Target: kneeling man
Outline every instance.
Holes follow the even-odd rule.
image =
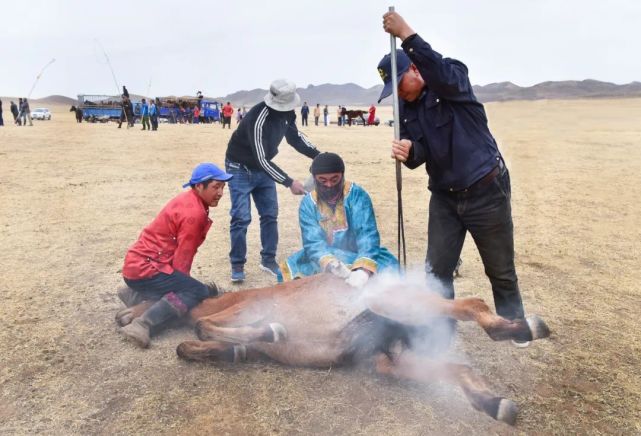
[[[380,246],[380,239],[372,203],[368,193],[359,185],[345,180],[344,176],[345,168],[343,160],[336,153],[321,153],[314,159],[310,170],[314,179],[314,190],[305,196],[300,205],[299,212],[299,221],[302,235],[303,249],[291,255],[281,267],[284,279],[288,280],[327,271],[344,278],[351,286],[362,287],[372,275],[383,269],[398,269],[398,260],[385,248]]]
[[[143,229],[138,239],[128,250],[122,271],[124,280],[129,288],[119,292],[119,296],[128,306],[144,300],[157,300],[147,311],[119,331],[145,349],[149,345],[151,328],[159,326],[169,320],[183,315],[207,297],[216,296],[217,290],[213,289],[210,296],[210,289],[204,284],[190,276],[190,272],[193,260],[198,248],[204,241],[212,222],[208,215],[210,207],[216,207],[223,194],[225,184],[232,176],[211,163],[201,163],[194,169],[190,181],[183,186],[191,189],[180,194],[169,202],[149,225]]]

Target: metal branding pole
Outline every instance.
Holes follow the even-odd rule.
[[[406,266],[406,253],[404,229],[402,201],[402,184],[401,161],[395,160],[396,168],[397,204],[398,209],[397,244],[399,262],[402,262],[404,270]],[[390,51],[392,83],[393,109],[393,114],[394,140],[400,140],[400,127],[398,95],[397,61],[396,50],[396,37],[390,33]],[[389,12],[394,12],[394,6],[389,6]],[[401,257],[401,249],[403,257]]]

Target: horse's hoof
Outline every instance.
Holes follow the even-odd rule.
[[[176,349],[177,355],[184,360],[205,362],[206,361],[216,361],[231,362],[242,361],[241,358],[246,355],[246,351],[242,350],[236,350],[237,346],[231,346],[221,343],[201,341],[185,341],[178,345]]]
[[[199,320],[196,324],[195,327],[195,331],[197,336],[201,341],[205,341],[210,340],[210,338],[206,330],[206,328],[204,322]]]
[[[117,323],[120,327],[123,327],[128,325],[133,321],[134,317],[135,314],[133,309],[131,308],[125,308],[119,311],[118,311],[115,317],[115,319]]]
[[[542,319],[538,315],[534,315],[527,318],[526,320],[532,336],[532,340],[546,338],[550,336],[550,329]]]
[[[272,342],[276,343],[277,342],[281,342],[286,340],[287,338],[287,331],[283,325],[279,323],[270,323],[269,326],[273,334],[273,338]]]
[[[181,358],[185,360],[192,361],[204,361],[209,359],[211,353],[208,353],[206,349],[202,347],[202,343],[198,341],[186,341],[179,344],[176,349],[177,355]]]
[[[499,403],[495,418],[496,420],[504,422],[514,427],[518,412],[518,407],[514,401],[504,398],[502,398]]]

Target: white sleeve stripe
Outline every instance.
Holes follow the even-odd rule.
[[[262,142],[262,128],[265,121],[269,113],[269,109],[264,108],[260,115],[258,130],[257,144],[258,144],[257,150],[259,158],[259,161],[265,170],[277,181],[283,182],[286,177],[279,172],[267,161],[265,157],[264,148]]]
[[[265,158],[264,148],[262,142],[262,127],[266,118],[268,114],[268,109],[266,106],[260,113],[254,126],[254,132],[256,148],[259,163],[272,178],[276,181],[281,182],[285,181],[285,177],[281,174],[274,168],[270,164]]]
[[[268,110],[266,106],[258,116],[257,121],[254,127],[255,140],[257,152],[257,156],[260,164],[273,178],[274,176],[273,168],[272,170],[268,165],[265,165],[264,152],[262,141],[262,126],[268,114]]]
[[[316,147],[309,141],[304,133],[299,130],[298,131],[298,135],[308,147],[312,149],[316,149]]]

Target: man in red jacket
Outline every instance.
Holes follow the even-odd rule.
[[[124,280],[128,287],[120,290],[118,294],[126,305],[130,306],[144,300],[157,300],[147,311],[120,330],[123,335],[144,348],[148,347],[150,339],[150,328],[159,326],[169,320],[183,315],[207,297],[217,295],[217,290],[213,288],[210,296],[210,289],[204,284],[190,276],[191,265],[198,248],[204,241],[212,222],[208,215],[210,207],[216,207],[223,194],[225,183],[233,177],[211,163],[201,163],[194,169],[190,181],[182,186],[191,188],[173,199],[162,209],[158,215],[141,233],[138,239],[129,249],[126,255],[122,272]]]
[[[231,128],[231,119],[234,113],[234,109],[230,102],[227,102],[223,107],[222,111],[223,119],[223,130],[226,124],[230,130]]]

